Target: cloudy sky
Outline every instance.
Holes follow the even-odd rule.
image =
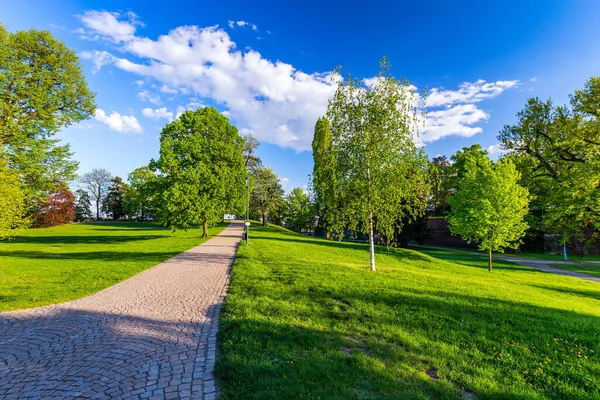
[[[35,0],[4,4],[0,19],[10,30],[34,28],[50,30],[80,54],[91,89],[97,93],[97,111],[94,118],[64,130],[59,137],[71,144],[82,173],[96,167],[104,167],[120,177],[158,156],[160,129],[184,110],[214,105],[244,133],[251,133],[262,142],[259,153],[265,164],[275,169],[289,191],[293,186],[305,186],[312,169],[311,141],[315,121],[325,112],[329,96],[335,91],[329,75],[336,64],[355,76],[368,80],[377,73],[379,59],[385,54],[392,63],[395,76],[407,78],[417,89],[427,91],[426,120],[418,139],[430,156],[450,155],[464,146],[479,143],[497,156],[497,134],[503,125],[512,123],[528,97],[536,96],[564,103],[574,89],[582,86],[587,77],[600,74],[600,1],[565,1],[561,0],[484,2],[478,1],[379,2],[314,2],[180,1],[167,3],[146,1],[71,1],[51,2]]]

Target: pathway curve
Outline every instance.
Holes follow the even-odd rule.
[[[600,278],[594,276],[557,268],[551,266],[550,264],[560,265],[561,264],[571,264],[570,262],[549,260],[542,260],[512,256],[505,256],[493,255],[494,258],[503,260],[530,267],[542,271],[566,276],[579,278],[584,280],[596,282],[600,283]],[[429,249],[433,249],[463,253],[487,257],[487,254],[483,254],[472,251],[433,246],[415,246]]]
[[[27,398],[91,398],[171,399],[176,398],[214,399],[217,395],[213,374],[216,352],[216,337],[219,313],[229,281],[229,270],[240,242],[243,223],[235,220],[221,234],[198,246],[116,285],[88,297],[65,303],[33,309],[0,313],[0,399]]]

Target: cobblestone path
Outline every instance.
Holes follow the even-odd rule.
[[[61,304],[20,311],[0,313],[0,399],[34,398],[49,399],[81,398],[100,399],[104,398],[159,399],[183,398],[216,399],[217,393],[213,374],[216,352],[216,336],[219,313],[229,281],[229,269],[235,256],[244,224],[237,221],[231,223],[220,235],[192,249],[105,290],[85,298]]]

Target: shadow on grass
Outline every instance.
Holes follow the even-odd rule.
[[[114,244],[157,239],[166,237],[163,235],[145,235],[135,236],[125,235],[121,236],[115,235],[100,235],[88,236],[84,235],[74,236],[65,235],[63,236],[20,236],[7,243],[12,244],[45,244],[49,245],[70,244]]]
[[[79,252],[58,252],[20,251],[14,251],[12,252],[0,252],[0,257],[16,257],[30,259],[63,260],[89,260],[113,262],[130,261],[136,261],[161,262],[172,258],[176,256],[182,259],[187,259],[195,261],[230,259],[231,257],[212,254],[189,253],[180,251],[164,252],[121,252],[102,251],[94,252],[87,251]]]
[[[223,387],[223,399],[272,399],[291,398],[358,399],[400,398],[405,399],[448,399],[469,398],[473,391],[478,398],[513,399],[539,399],[540,395],[555,399],[594,398],[600,394],[600,387],[589,378],[597,372],[598,362],[592,352],[585,353],[594,359],[584,363],[568,350],[576,347],[572,339],[598,352],[600,348],[598,341],[600,318],[574,312],[503,300],[483,298],[450,292],[444,293],[421,290],[397,290],[393,293],[382,293],[365,289],[360,292],[346,285],[335,288],[313,285],[306,291],[294,286],[280,294],[274,291],[256,293],[256,287],[244,292],[245,283],[233,280],[233,297],[227,299],[222,316],[219,340],[222,357],[218,360],[216,372]],[[553,362],[544,367],[546,375],[526,375],[525,370],[535,370],[546,356]],[[244,300],[251,292],[256,301],[252,309],[244,309]],[[555,344],[553,338],[566,338],[573,345]],[[249,311],[260,317],[256,319],[249,317]],[[306,326],[321,326],[320,331]],[[517,383],[515,375],[525,382]],[[294,310],[292,302],[301,306]],[[505,358],[497,357],[504,352]]]
[[[596,300],[600,300],[600,291],[594,291],[581,289],[581,290],[569,288],[561,287],[550,286],[540,285],[530,285],[530,286],[546,290],[548,290],[560,293],[579,296],[582,297],[586,297],[591,298]],[[597,285],[599,289],[600,289],[600,285]]]
[[[263,237],[255,237],[250,240],[267,241],[272,241],[293,242],[304,245],[322,246],[344,250],[358,251],[368,253],[369,249],[367,244],[348,242],[340,242],[311,237],[307,237],[303,240],[297,238],[297,234],[291,233],[289,238]],[[375,246],[375,253],[414,261],[431,261],[427,257],[415,251],[408,251],[404,249],[398,249],[394,248],[388,249],[382,246]]]
[[[36,309],[0,314],[0,397],[6,394],[8,398],[88,398],[122,398],[129,397],[136,389],[143,388],[142,392],[151,393],[162,398],[166,396],[165,386],[156,388],[156,380],[173,382],[178,371],[194,371],[196,356],[203,356],[204,348],[198,346],[201,336],[209,337],[211,325],[204,322],[171,321],[166,319],[150,319],[132,315],[87,311],[59,306],[50,310]],[[191,381],[182,381],[179,374],[179,387],[175,386],[176,393],[190,392],[196,398],[202,398],[202,389],[194,389]],[[205,311],[211,314],[213,306]]]
[[[465,253],[460,253],[443,250],[431,250],[427,251],[399,248],[394,248],[388,249],[383,246],[376,246],[376,254],[391,256],[403,260],[431,262],[430,257],[476,268],[487,270],[487,261],[483,260],[481,255]],[[304,239],[299,239],[297,234],[291,232],[281,231],[273,228],[263,229],[268,230],[282,234],[288,234],[289,238],[282,238],[265,236],[252,238],[251,240],[293,242],[304,245],[313,245],[322,246],[345,250],[359,251],[368,253],[369,249],[367,244],[348,242],[340,242],[311,237],[307,237]],[[536,269],[501,260],[494,260],[494,267],[504,270],[534,272],[543,272]]]

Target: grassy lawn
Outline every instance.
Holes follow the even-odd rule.
[[[563,261],[563,255],[534,253],[529,252],[509,253],[499,253],[495,252],[494,256],[503,256],[521,258],[529,258],[541,260],[559,261]],[[447,246],[433,246],[438,248],[442,248],[449,251],[466,252],[472,252],[472,253],[487,257],[487,253],[471,248],[455,248]],[[585,255],[583,260],[600,261],[600,255]],[[578,256],[571,254],[567,254],[568,261],[578,261]],[[429,246],[414,246],[418,249],[427,249]]]
[[[596,263],[577,262],[572,264],[549,264],[556,268],[562,269],[585,274],[597,277],[600,277],[600,264]]]
[[[218,338],[221,354],[215,370],[225,399],[456,399],[464,398],[523,399],[600,399],[600,284],[549,274],[499,260],[493,273],[486,272],[486,260],[478,255],[431,250],[423,251],[377,249],[378,272],[369,272],[367,245],[330,242],[277,229],[255,227],[249,247],[241,245],[233,269],[230,290],[222,313]]]
[[[201,229],[171,233],[171,229],[163,228],[153,223],[115,222],[109,223],[73,224],[58,227],[26,230],[23,234],[10,242],[0,241],[0,311],[4,311],[46,305],[76,299],[108,287],[195,246],[206,239],[200,239]],[[210,230],[211,235],[219,233],[226,225],[222,224]]]

